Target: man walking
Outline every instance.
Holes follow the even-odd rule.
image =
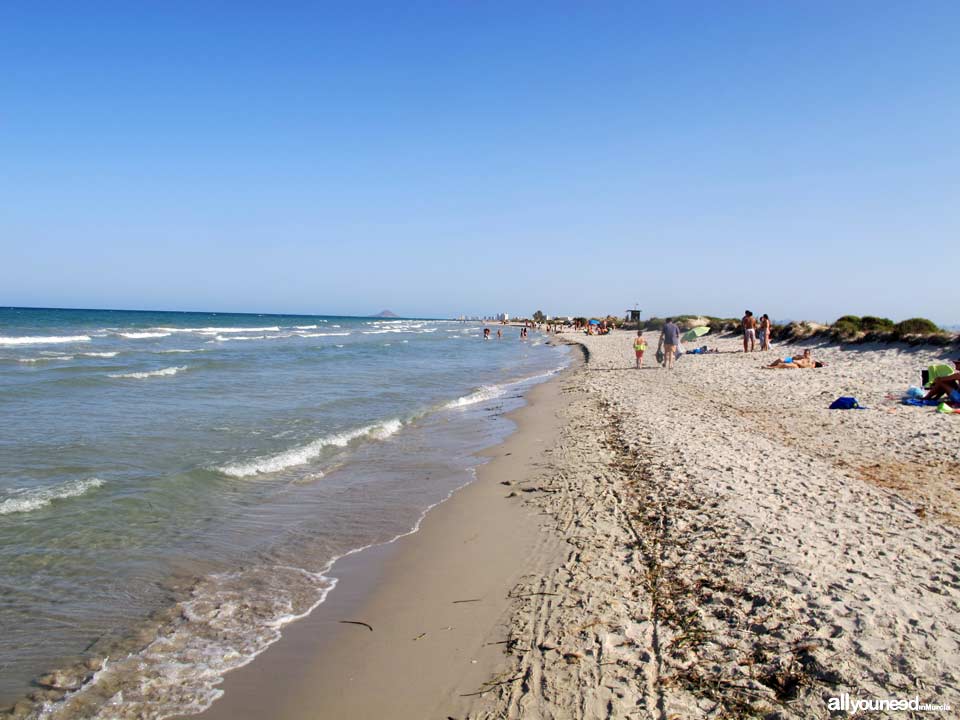
[[[679,343],[680,333],[680,329],[669,317],[664,324],[662,329],[659,343],[663,349],[666,369],[673,369],[676,351]]]

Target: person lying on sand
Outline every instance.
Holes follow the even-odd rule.
[[[936,400],[944,396],[953,399],[960,399],[956,396],[960,394],[960,358],[954,359],[954,365],[957,372],[949,375],[938,378],[933,382],[923,400]]]
[[[813,359],[809,349],[806,349],[801,357],[797,357],[784,359],[779,359],[764,368],[769,369],[786,369],[791,368],[809,369],[822,367],[826,364]]]

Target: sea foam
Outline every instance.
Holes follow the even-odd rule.
[[[49,505],[56,500],[80,496],[89,490],[97,488],[103,485],[104,481],[98,478],[80,479],[45,488],[28,489],[15,492],[0,503],[0,515],[28,512],[42,508]]]
[[[91,339],[89,335],[75,335],[73,336],[0,336],[0,345],[33,345],[89,342]]]
[[[176,366],[153,371],[149,371],[126,373],[118,373],[107,375],[112,378],[141,379],[174,375],[181,371],[186,370],[188,366]]]
[[[375,440],[384,440],[400,430],[402,423],[398,418],[387,421],[340,433],[323,437],[305,445],[291,449],[275,455],[258,458],[245,463],[232,464],[215,468],[219,472],[231,477],[242,478],[277,472],[292,467],[303,465],[315,459],[328,447],[345,447],[355,440],[365,437]]]

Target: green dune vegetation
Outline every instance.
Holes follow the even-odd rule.
[[[789,342],[815,338],[847,343],[886,342],[904,342],[912,344],[924,344],[945,345],[960,341],[960,337],[955,333],[946,331],[927,318],[911,318],[898,322],[885,317],[844,315],[829,325],[810,321],[796,321],[773,325],[771,336],[774,341]],[[740,318],[726,318],[704,315],[684,314],[672,317],[682,329],[687,329],[698,326],[710,326],[712,334],[742,334]],[[644,331],[660,331],[666,318],[652,317],[639,323]],[[619,320],[616,325],[632,329],[637,325]]]
[[[905,342],[917,344],[930,344],[945,345],[956,340],[955,334],[946,332],[929,319],[923,318],[911,318],[896,323],[888,318],[873,316],[864,316],[844,315],[829,326],[817,326],[811,323],[793,323],[781,328],[775,328],[773,337],[781,339],[800,339],[804,337],[827,337],[834,341],[850,343],[879,342]]]

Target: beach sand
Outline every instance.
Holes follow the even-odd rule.
[[[486,454],[491,459],[477,469],[477,479],[427,514],[418,531],[387,545],[372,548],[338,561],[330,574],[339,581],[329,598],[307,618],[287,628],[282,639],[248,665],[226,676],[223,697],[199,717],[208,720],[244,718],[426,718],[465,714],[486,681],[502,667],[512,606],[508,596],[527,573],[545,574],[562,559],[559,539],[544,531],[540,509],[521,502],[516,485],[521,479],[529,482],[550,472],[545,462],[564,422],[560,415],[567,402],[562,378],[532,388],[526,405],[510,415],[520,429]],[[366,622],[369,628],[340,621]]]
[[[553,458],[567,458],[545,487],[557,492],[537,494],[527,501],[552,514],[568,548],[566,561],[528,586],[543,593],[515,603],[511,633],[518,649],[502,676],[520,679],[496,688],[472,711],[475,718],[726,717],[829,718],[828,700],[846,691],[856,699],[899,697],[960,705],[960,533],[958,529],[960,418],[898,405],[894,397],[919,380],[919,368],[948,357],[943,350],[812,346],[813,356],[830,364],[819,370],[763,370],[776,353],[684,356],[672,373],[655,367],[633,370],[630,333],[575,338],[589,349],[590,361],[578,376],[587,398],[576,417],[576,432],[565,432]],[[828,405],[838,395],[856,395],[871,411],[829,411]],[[737,350],[738,338],[701,341],[725,351]]]
[[[601,337],[561,336],[588,349],[589,363],[531,391],[530,404],[515,414],[520,429],[496,449],[473,483],[427,515],[420,532],[337,564],[341,582],[328,600],[252,664],[226,677],[226,695],[202,717],[351,718],[826,718],[830,698],[849,692],[856,699],[899,697],[960,704],[960,418],[899,405],[896,398],[919,379],[919,369],[949,355],[927,348],[810,346],[829,366],[818,370],[763,370],[778,352],[682,357],[673,372],[657,368],[649,351],[647,369],[633,370],[630,332]],[[830,411],[826,407],[838,395],[856,395],[869,411]],[[701,341],[727,352],[740,347],[736,337]],[[340,619],[367,622],[375,629],[339,624]],[[806,346],[792,345],[778,351],[791,356]]]

